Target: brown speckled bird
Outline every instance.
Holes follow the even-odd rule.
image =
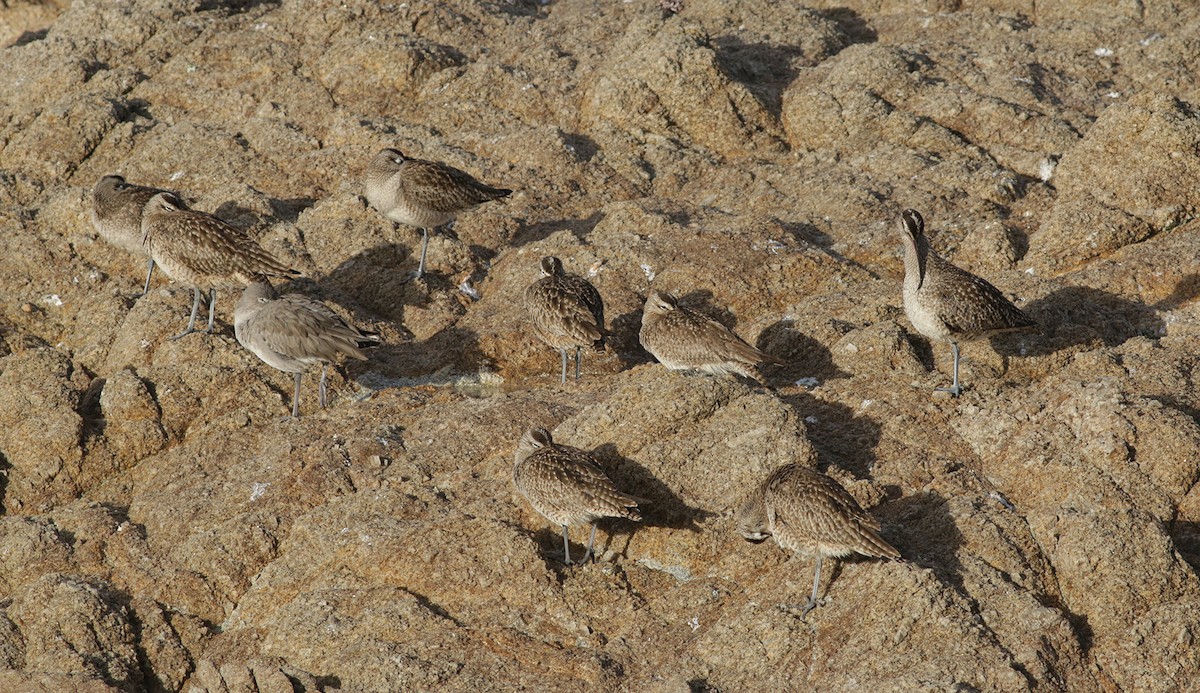
[[[565,563],[570,564],[568,526],[578,524],[591,524],[591,531],[587,550],[580,562],[584,563],[592,556],[597,520],[606,517],[619,517],[637,521],[641,520],[636,497],[618,491],[590,454],[580,449],[555,443],[549,431],[543,428],[532,428],[523,435],[516,449],[513,476],[514,484],[536,510],[552,522],[562,527],[564,545]]]
[[[567,371],[568,349],[575,348],[575,380],[580,378],[580,356],[582,347],[586,346],[602,352],[604,348],[604,308],[600,294],[589,282],[580,276],[566,273],[559,258],[547,255],[540,260],[541,277],[527,288],[524,295],[525,304],[531,318],[534,333],[541,341],[561,352],[561,382],[565,383]]]
[[[235,309],[235,334],[237,341],[267,364],[284,372],[294,373],[293,417],[299,417],[299,398],[302,373],[308,365],[321,362],[321,377],[319,387],[319,405],[323,408],[327,406],[326,366],[342,354],[360,360],[368,359],[362,349],[379,345],[379,334],[362,331],[348,324],[325,304],[298,294],[279,295],[264,278],[247,285]]]
[[[214,216],[201,212],[186,209],[176,197],[169,193],[158,193],[148,202],[142,215],[142,230],[151,258],[175,281],[193,288],[194,300],[187,329],[170,339],[178,339],[193,332],[203,289],[208,289],[209,319],[206,331],[211,334],[214,326],[216,289],[246,286],[261,276],[289,277],[299,275],[298,271],[288,268],[241,231]]]
[[[931,340],[950,343],[953,354],[953,385],[948,388],[935,388],[958,397],[961,393],[959,374],[959,341],[969,341],[1002,333],[1036,329],[1037,323],[1016,307],[995,287],[983,279],[955,266],[932,251],[924,232],[924,220],[916,210],[906,209],[900,215],[898,225],[904,248],[905,277],[903,287],[903,300],[906,314],[915,329]]]
[[[142,215],[147,202],[155,195],[167,191],[156,188],[130,184],[120,175],[107,175],[98,180],[93,190],[91,220],[98,234],[109,243],[139,257],[148,258],[149,254],[143,242]],[[141,296],[148,292],[155,261],[149,257],[146,278]]]
[[[760,379],[755,367],[765,363],[783,363],[778,359],[765,353],[748,344],[721,323],[679,305],[674,297],[659,291],[651,291],[645,303],[639,339],[643,347],[670,370],[699,370],[712,375],[720,375],[732,372],[753,380]]]
[[[860,507],[853,497],[833,479],[817,471],[794,464],[787,464],[774,471],[750,496],[738,512],[739,531],[746,540],[758,542],[772,535],[781,547],[798,554],[815,555],[816,563],[812,594],[802,612],[806,614],[819,604],[817,600],[822,562],[825,557],[838,558],[855,553],[870,557],[899,559],[900,553],[879,535],[880,524]]]
[[[482,183],[467,173],[442,163],[409,158],[394,148],[385,148],[374,157],[367,167],[365,177],[365,195],[369,203],[391,221],[420,228],[422,232],[421,254],[416,279],[424,275],[429,231],[453,221],[459,213],[473,208],[483,203],[511,195],[511,190],[492,187]]]

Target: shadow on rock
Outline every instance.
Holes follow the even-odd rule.
[[[1106,346],[1115,347],[1136,336],[1145,336],[1156,340],[1165,330],[1165,324],[1154,308],[1101,290],[1088,287],[1067,287],[1055,291],[1022,307],[1024,311],[1038,322],[1041,333],[1003,335],[991,338],[992,346],[1003,356],[1025,355],[1038,356],[1051,354],[1067,348],[1101,341]]]
[[[397,244],[382,244],[365,250],[346,260],[319,281],[320,285],[333,288],[351,297],[359,304],[380,316],[402,324],[405,305],[423,305],[428,295],[422,283],[407,280],[405,264],[412,264],[415,270],[415,261],[407,263],[411,258],[411,252],[407,247]]]
[[[946,499],[934,493],[922,492],[884,503],[871,512],[882,524],[882,535],[900,551],[904,559],[924,568],[931,569],[940,581],[964,594],[963,567],[956,554],[957,549],[963,544],[963,538],[951,513]]]
[[[832,8],[823,10],[818,10],[818,14],[829,20],[834,22],[845,35],[851,44],[876,42],[878,38],[874,29],[855,11],[847,8]]]
[[[795,46],[775,46],[765,43],[746,43],[736,36],[721,36],[714,39],[718,66],[729,78],[745,86],[764,108],[776,118],[780,118],[782,111],[782,94],[798,74],[798,70],[792,67],[793,60],[803,55],[801,49]]]
[[[610,336],[607,342],[616,354],[620,362],[622,371],[627,370],[644,363],[654,363],[654,359],[641,345],[639,336],[643,310],[639,308],[611,319],[609,323]]]
[[[1200,275],[1190,274],[1183,277],[1169,296],[1152,306],[1159,311],[1167,311],[1177,309],[1190,303],[1200,296]]]
[[[689,506],[673,493],[670,487],[657,478],[654,474],[637,462],[619,454],[615,445],[611,443],[605,443],[591,452],[599,460],[619,490],[646,500],[638,505],[645,525],[689,530],[695,532],[701,531],[698,523],[718,516],[718,514]]]
[[[871,465],[875,458],[875,449],[881,439],[881,425],[875,420],[841,404],[816,398],[804,391],[780,396],[781,400],[793,408],[804,420],[809,439],[818,457],[818,466],[823,469],[831,466],[845,469],[858,478],[871,478]]]
[[[1200,574],[1200,523],[1188,521],[1176,521],[1170,525],[1169,531],[1176,549],[1181,556],[1196,572]]]
[[[477,332],[451,325],[422,342],[413,341],[381,345],[373,350],[368,364],[361,367],[364,372],[357,380],[364,385],[376,390],[392,387],[407,387],[423,385],[458,385],[463,379],[459,376],[477,373],[489,365],[480,349]]]
[[[756,348],[784,361],[784,365],[768,366],[764,368],[765,384],[777,387],[793,385],[802,378],[815,378],[821,382],[848,376],[838,369],[833,360],[831,351],[821,342],[802,333],[791,319],[783,319],[769,326],[761,332],[755,343]]]
[[[569,219],[540,222],[528,225],[521,221],[520,230],[513,239],[512,246],[518,247],[541,241],[555,233],[564,230],[570,231],[577,239],[581,241],[587,238],[603,216],[599,211],[584,219]]]

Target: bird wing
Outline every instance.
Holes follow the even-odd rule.
[[[775,360],[747,343],[724,325],[708,317],[685,308],[680,307],[671,315],[679,315],[681,320],[697,338],[688,340],[695,357],[702,360],[715,358],[722,361],[740,362],[752,365]]]
[[[939,307],[939,315],[951,332],[969,337],[996,332],[1036,327],[1036,322],[1011,303],[998,289],[984,279],[962,269],[931,253],[929,262],[938,264],[937,271],[927,272],[926,276],[933,279],[925,289],[934,293]]]
[[[152,255],[159,253],[165,254],[197,273],[212,276],[241,275],[247,283],[257,275],[284,277],[298,275],[297,271],[285,266],[246,234],[215,217],[204,213],[187,210],[172,212],[174,224],[156,223],[150,225],[145,241]]]
[[[854,498],[833,479],[816,471],[793,464],[777,471],[769,483],[766,492],[769,524],[776,536],[789,534],[798,535],[815,543],[847,547],[862,554],[896,557],[900,554],[879,536],[880,524],[868,513],[862,509]]]
[[[272,301],[263,306],[254,319],[253,329],[263,344],[271,350],[292,358],[313,361],[333,361],[340,352],[358,360],[366,360],[367,356],[361,351],[360,343],[369,337],[348,324],[327,306],[322,303],[299,295],[291,294]]]
[[[398,173],[404,191],[421,205],[441,212],[452,213],[512,194],[511,190],[495,188],[482,183],[463,171],[439,162],[411,159],[403,163]]]
[[[525,301],[535,327],[538,331],[551,337],[565,337],[581,345],[593,344],[603,339],[603,307],[597,291],[584,281],[579,282],[590,289],[594,297],[588,295],[582,286],[560,281],[555,277],[546,277],[533,284],[526,290]],[[594,299],[589,306],[589,298]]]
[[[529,496],[534,497],[564,513],[597,517],[626,517],[632,519],[640,519],[635,498],[618,490],[604,472],[586,452],[567,446],[557,445],[541,450],[528,457],[521,463],[517,478],[518,487]]]

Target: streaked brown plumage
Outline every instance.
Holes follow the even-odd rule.
[[[385,148],[374,157],[366,169],[364,185],[365,196],[370,204],[391,221],[420,228],[423,234],[420,260],[416,276],[420,278],[424,273],[429,231],[453,221],[459,213],[473,208],[485,202],[509,196],[513,191],[486,185],[465,172],[442,163],[405,157],[400,151],[392,148]]]
[[[140,257],[150,257],[143,242],[142,215],[147,202],[155,195],[167,191],[156,188],[130,184],[120,175],[107,175],[98,180],[93,190],[91,220],[98,234],[109,243]],[[147,293],[153,271],[154,261],[151,257],[148,261],[147,274],[142,295]]]
[[[566,563],[570,564],[568,526],[576,524],[591,524],[591,532],[587,551],[581,562],[586,562],[592,554],[597,520],[606,517],[618,517],[639,521],[638,499],[618,490],[589,453],[576,448],[555,443],[549,431],[542,428],[532,428],[523,435],[516,449],[513,476],[515,486],[537,511],[552,522],[562,527]]]
[[[639,339],[644,348],[670,370],[699,370],[714,376],[733,372],[753,380],[759,380],[755,367],[765,363],[781,363],[781,361],[751,346],[719,322],[681,306],[674,297],[659,291],[651,291],[645,303]]]
[[[574,347],[576,368],[575,379],[579,380],[581,348],[586,346],[602,352],[604,348],[604,308],[600,294],[589,282],[580,276],[566,273],[559,258],[547,255],[539,261],[542,277],[527,288],[524,295],[525,304],[530,316],[535,336],[561,353],[561,382],[565,384],[569,349]]]
[[[378,345],[381,340],[377,334],[362,331],[348,324],[325,304],[299,294],[290,294],[280,297],[264,278],[247,285],[235,309],[235,336],[242,345],[270,366],[295,375],[292,417],[299,417],[299,396],[302,373],[307,366],[319,362],[322,366],[318,403],[323,409],[327,404],[326,366],[342,355],[364,361],[368,357],[361,349]]]
[[[776,469],[749,497],[738,512],[739,531],[746,540],[758,542],[772,535],[781,547],[792,552],[817,557],[812,594],[804,609],[805,614],[816,606],[822,561],[825,557],[838,558],[857,553],[865,556],[894,559],[900,558],[899,552],[879,535],[880,525],[833,479],[817,471],[792,463]]]
[[[955,266],[932,251],[924,232],[924,220],[916,210],[906,209],[899,216],[898,225],[904,248],[905,277],[903,287],[904,310],[914,328],[929,339],[951,343],[954,360],[954,382],[950,388],[936,388],[958,397],[961,392],[959,377],[959,341],[969,341],[1002,333],[1035,329],[1038,324],[1016,307],[995,287],[983,279]]]
[[[216,289],[248,285],[261,276],[287,277],[300,275],[298,271],[288,268],[245,234],[214,216],[201,212],[186,209],[178,199],[169,193],[158,193],[148,202],[142,215],[142,229],[151,258],[174,280],[195,290],[193,306],[187,330],[171,339],[177,339],[193,331],[202,289],[209,289],[209,319],[207,331],[213,332]]]

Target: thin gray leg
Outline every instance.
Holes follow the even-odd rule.
[[[214,333],[215,310],[216,294],[216,288],[211,288],[209,292],[209,318],[206,331],[210,334]]]
[[[587,563],[592,556],[594,541],[596,533],[596,524],[592,523],[588,547],[583,559],[579,562],[583,563]]]
[[[423,233],[420,258],[416,276],[417,280],[424,275],[428,242],[429,238],[429,233],[428,229],[422,228],[422,235]]]
[[[568,357],[566,348],[560,348],[561,362],[561,377],[560,382],[565,385],[568,361]]]
[[[196,331],[194,327],[199,308],[201,294],[199,288],[194,288],[194,299],[189,321],[186,330],[168,339],[177,340]]]
[[[147,273],[144,285],[143,292],[136,297],[139,298],[148,294],[149,289],[155,263],[152,257],[148,262]]]
[[[322,368],[321,377],[319,385],[319,404],[321,408],[325,408],[327,405],[327,389],[326,370],[327,364],[322,363]]]
[[[302,373],[298,372],[294,374],[294,391],[292,411],[292,417],[299,418],[299,401]]]
[[[818,606],[819,602],[817,600],[823,556],[818,553],[817,558],[812,592],[810,597],[802,612],[802,617]]]
[[[936,391],[950,392],[955,398],[961,395],[961,388],[959,378],[959,373],[960,353],[958,344],[955,342],[951,342],[953,358],[953,385],[948,388],[936,388]]]
[[[580,377],[580,367],[581,347],[577,346],[575,356],[575,380],[578,381]]]
[[[572,564],[569,553],[569,538],[567,525],[562,525],[564,548],[564,555],[565,557],[564,562],[567,566]]]

